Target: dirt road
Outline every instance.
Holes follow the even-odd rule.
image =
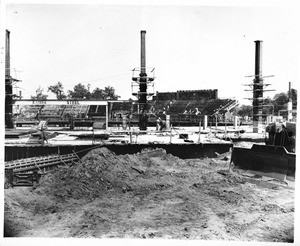
[[[285,188],[282,183],[274,183],[266,188],[247,182],[242,175],[234,171],[228,172],[229,159],[227,154],[211,159],[195,159],[183,160],[167,154],[162,150],[133,155],[118,156],[106,149],[90,151],[77,165],[62,167],[45,176],[36,188],[11,188],[5,190],[5,236],[14,237],[78,237],[113,238],[155,238],[256,241],[273,242],[293,242],[294,232],[294,190]]]

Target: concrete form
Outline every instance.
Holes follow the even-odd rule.
[[[256,41],[255,42],[255,76],[253,86],[253,132],[256,133],[258,132],[258,127],[261,122],[262,109],[263,99],[263,89],[262,68],[262,41],[258,40]]]

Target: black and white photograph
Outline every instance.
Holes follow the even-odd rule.
[[[66,244],[79,239],[81,244],[110,244],[115,243],[133,245],[149,244],[258,245],[299,245],[298,203],[296,162],[297,94],[299,81],[300,22],[296,1],[173,1],[60,1],[8,1],[1,1],[1,78],[5,85],[1,91],[3,122],[1,144],[3,150],[1,155],[3,194],[1,202],[2,245],[34,244],[34,240],[51,245],[60,239]]]

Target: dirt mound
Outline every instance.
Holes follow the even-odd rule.
[[[5,235],[13,237],[74,237],[87,238],[161,238],[215,240],[264,241],[293,242],[294,222],[294,190],[279,187],[275,189],[261,186],[251,183],[237,172],[229,169],[230,153],[219,154],[215,158],[187,159],[183,160],[168,154],[162,149],[147,149],[135,155],[117,155],[103,147],[91,151],[76,164],[69,166],[63,166],[49,173],[42,178],[36,189],[18,187],[5,190]]]
[[[62,166],[41,178],[40,182],[35,192],[50,194],[63,199],[72,197],[76,199],[83,198],[92,198],[100,197],[103,192],[113,189],[119,192],[126,192],[131,191],[136,193],[145,192],[156,189],[162,189],[172,187],[173,183],[166,168],[171,168],[180,165],[185,165],[185,162],[176,157],[165,153],[165,150],[160,149],[141,151],[143,152],[133,155],[117,155],[106,148],[99,148],[91,151],[80,160],[77,164],[69,166]]]

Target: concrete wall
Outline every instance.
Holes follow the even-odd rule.
[[[218,97],[218,91],[217,89],[213,89],[211,90],[180,90],[176,92],[157,92],[155,98],[155,100],[199,100],[206,99],[204,100],[217,99]]]
[[[253,145],[251,149],[239,148],[236,147],[233,149],[232,158],[234,165],[242,169],[248,170],[252,170],[261,172],[264,176],[268,176],[272,177],[276,174],[282,174],[282,180],[288,177],[295,177],[296,154],[292,153],[288,153],[284,147],[279,146],[257,145]]]
[[[117,154],[133,154],[137,153],[146,148],[162,148],[166,150],[166,152],[178,157],[185,159],[192,158],[214,157],[216,156],[215,152],[221,154],[229,151],[233,144],[209,144],[150,144],[130,144],[124,145],[120,144],[110,145],[103,145],[99,146],[95,145],[61,146],[5,146],[5,161],[9,161],[14,160],[38,156],[46,156],[52,154],[67,154],[75,152],[81,157],[88,153],[91,149],[99,147],[105,147],[109,149]]]

